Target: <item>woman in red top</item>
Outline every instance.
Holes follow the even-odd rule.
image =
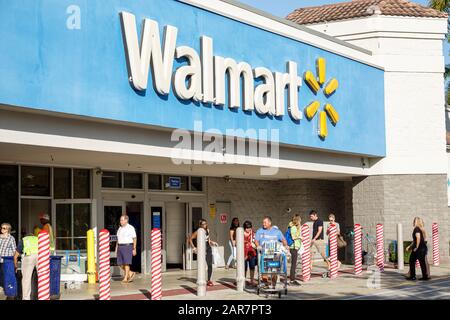
[[[243,225],[244,231],[244,245],[245,267],[245,275],[249,267],[250,269],[250,285],[255,287],[256,283],[254,279],[255,269],[257,263],[257,258],[256,245],[254,244],[255,234],[254,230],[252,228],[252,223],[249,221],[245,221]]]

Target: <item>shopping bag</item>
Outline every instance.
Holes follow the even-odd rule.
[[[301,243],[301,245],[299,249],[298,248],[298,253],[300,256],[304,253],[305,249],[303,243]]]
[[[347,242],[344,239],[342,235],[338,235],[337,238],[337,244],[338,248],[342,248],[346,246],[347,246]]]
[[[214,246],[212,246],[211,249],[212,249],[213,263],[213,264],[217,266],[224,265],[224,260],[220,254],[219,251],[218,247]]]

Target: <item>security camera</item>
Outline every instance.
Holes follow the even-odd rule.
[[[179,196],[176,196],[176,199],[177,201],[181,199],[180,198]]]
[[[97,167],[96,169],[95,167],[95,171],[96,175],[100,175],[103,174],[103,170],[102,172],[101,168]]]
[[[291,208],[287,208],[285,209],[286,213],[291,213],[292,209]]]
[[[363,168],[368,166],[368,158],[362,157],[361,160],[361,164]]]
[[[224,178],[225,182],[229,183],[230,181],[231,183],[231,177],[228,175],[227,174]]]

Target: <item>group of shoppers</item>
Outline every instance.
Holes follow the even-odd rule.
[[[19,257],[21,260],[21,268],[22,278],[21,282],[22,288],[22,300],[31,300],[32,275],[37,266],[38,246],[38,234],[41,230],[45,230],[49,233],[50,243],[50,250],[52,253],[55,249],[55,243],[53,229],[50,223],[50,218],[48,214],[41,212],[38,217],[42,228],[36,227],[32,230],[34,231],[24,235],[17,245],[14,237],[11,233],[11,225],[8,223],[1,223],[0,246],[0,285],[3,289],[4,282],[3,265],[4,261],[3,257],[13,257],[14,266],[17,273]]]
[[[292,218],[288,225],[287,234],[291,240],[289,246],[286,238],[277,226],[273,226],[271,217],[265,216],[262,222],[262,227],[255,232],[251,221],[245,221],[243,225],[244,233],[245,276],[250,269],[250,285],[255,287],[255,269],[257,265],[258,250],[268,241],[277,242],[284,246],[286,250],[290,252],[291,262],[289,277],[291,285],[300,285],[296,279],[296,268],[299,254],[303,251],[302,221],[300,215],[296,214]],[[29,233],[19,241],[17,247],[15,239],[11,234],[11,224],[2,222],[0,237],[0,287],[3,287],[4,276],[3,271],[3,257],[14,257],[14,264],[17,271],[19,257],[21,260],[23,300],[30,300],[31,292],[31,284],[33,272],[37,265],[38,245],[38,233],[41,229],[35,228],[34,233]],[[120,226],[117,232],[117,244],[115,250],[117,257],[117,264],[121,266],[124,276],[122,283],[132,282],[135,276],[135,272],[131,271],[132,257],[137,255],[136,248],[137,238],[135,228],[129,224],[129,217],[125,214],[120,217]],[[417,259],[419,261],[423,277],[419,280],[430,280],[429,267],[427,261],[427,237],[423,220],[415,216],[413,223],[412,244],[405,249],[411,252],[409,260],[410,270],[406,276],[407,280],[416,280],[415,265]],[[313,224],[312,228],[311,251],[311,269],[314,261],[313,257],[317,252],[330,267],[330,260],[326,253],[326,244],[324,240],[324,234],[329,234],[331,225],[335,225],[338,237],[342,238],[339,225],[334,214],[329,214],[328,218],[330,223],[328,228],[324,233],[324,224],[315,210],[310,210],[309,217]],[[211,239],[207,221],[201,218],[198,227],[205,229],[206,237],[207,286],[212,286],[213,256],[211,247],[219,244]],[[231,252],[226,264],[227,270],[236,260],[236,231],[240,224],[238,218],[233,218],[229,231],[229,244]],[[50,250],[55,251],[54,235],[49,215],[41,212],[39,218],[43,229],[48,231],[50,236]],[[195,253],[198,229],[190,237],[189,242]],[[272,285],[276,285],[277,277],[272,276]]]
[[[243,225],[244,233],[244,245],[245,275],[250,268],[250,279],[249,283],[252,287],[256,285],[255,276],[255,269],[257,265],[257,249],[263,245],[265,241],[275,241],[280,243],[290,252],[291,260],[290,272],[289,273],[289,285],[301,285],[296,279],[296,272],[299,255],[304,251],[303,244],[303,238],[301,233],[302,225],[301,215],[297,214],[292,217],[288,225],[288,231],[292,242],[288,245],[286,238],[277,226],[273,226],[271,217],[265,216],[262,222],[263,226],[255,232],[251,221],[245,221]],[[336,226],[338,242],[338,249],[346,246],[339,224],[336,220],[336,216],[331,212],[328,216],[329,221],[327,230],[324,230],[324,222],[319,216],[316,210],[309,211],[309,217],[312,224],[312,230],[310,254],[311,270],[314,263],[313,257],[318,253],[330,269],[331,263],[330,257],[327,254],[327,244],[324,239],[325,233],[328,237],[332,225]],[[415,263],[418,259],[421,266],[423,277],[421,280],[429,280],[429,270],[426,257],[427,253],[426,236],[423,220],[417,217],[414,220],[413,243],[406,249],[411,252],[410,261],[410,271],[406,278],[410,280],[415,280]],[[229,230],[229,241],[230,253],[225,268],[235,267],[236,257],[236,230],[240,225],[239,220],[236,216],[232,221]],[[209,237],[209,231],[205,220],[200,220],[200,227],[206,228],[207,236],[207,250],[208,278],[208,285],[212,285],[211,277],[212,275],[212,264],[211,243],[218,244],[211,241]],[[195,247],[192,240],[196,238],[196,231],[191,237],[191,246]],[[272,277],[272,284],[276,283],[276,277]],[[338,269],[341,263],[338,259]]]
[[[11,233],[11,225],[8,223],[1,223],[0,244],[0,288],[4,286],[3,261],[3,257],[13,257],[15,269],[17,273],[20,258],[21,264],[21,270],[22,278],[21,282],[22,288],[22,300],[30,300],[31,298],[33,272],[37,266],[38,254],[38,235],[41,230],[45,230],[49,233],[50,249],[51,255],[55,250],[55,239],[53,229],[50,223],[50,216],[42,211],[38,216],[41,225],[41,229],[37,226],[33,227],[33,232],[23,234],[17,245],[14,237]],[[118,241],[116,247],[117,261],[124,273],[124,277],[122,282],[127,283],[133,281],[135,273],[129,269],[132,262],[132,257],[136,255],[136,233],[134,227],[127,223],[129,219],[127,215],[120,216],[120,226],[117,232]]]
[[[277,226],[273,226],[271,217],[265,216],[262,222],[262,227],[255,232],[251,221],[245,221],[243,225],[244,233],[244,245],[245,275],[250,269],[250,286],[256,286],[255,275],[255,269],[257,265],[257,249],[262,247],[266,241],[273,241],[281,243],[291,255],[290,285],[299,285],[299,282],[295,279],[296,267],[298,259],[299,251],[302,247],[301,223],[301,219],[300,215],[296,214],[289,223],[288,228],[293,242],[289,246],[282,232]],[[320,254],[328,264],[330,260],[326,257],[323,230],[323,222],[318,216],[317,212],[313,210],[310,213],[310,218],[313,223],[313,237],[310,245]],[[240,226],[239,218],[235,217],[232,220],[229,230],[229,238],[228,242],[230,249],[230,255],[227,260],[225,268],[235,267],[236,259],[236,231]],[[206,232],[206,260],[208,268],[208,273],[207,286],[213,285],[211,280],[212,274],[212,260],[211,245],[219,245],[210,239],[210,234],[206,220],[201,219],[199,223],[199,228],[204,228]],[[194,242],[197,238],[197,230],[190,236],[190,244],[196,252],[196,247]],[[335,217],[332,213],[329,217],[334,224],[335,222]],[[276,276],[272,277],[272,284],[276,283]],[[311,255],[316,252],[312,250]]]

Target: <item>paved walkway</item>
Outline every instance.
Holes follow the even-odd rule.
[[[368,299],[372,300],[385,299],[450,299],[450,265],[431,267],[432,281],[419,281],[413,282],[404,280],[403,274],[407,271],[399,271],[388,265],[383,273],[379,274],[364,270],[362,275],[354,277],[352,266],[342,265],[338,279],[331,279],[321,277],[325,270],[324,266],[315,267],[310,281],[297,286],[288,286],[288,296],[283,295],[282,299],[310,300],[323,299],[336,299],[345,300]],[[238,293],[234,284],[235,269],[226,270],[221,268],[214,270],[213,277],[215,286],[207,287],[207,295],[201,299],[234,300],[279,299],[277,295],[267,295],[263,294],[257,295],[254,288],[246,288],[243,293]],[[170,300],[195,300],[200,298],[196,296],[196,271],[172,270],[163,274],[163,300]],[[150,289],[151,285],[149,276],[137,275],[133,283],[122,284],[120,279],[113,279],[111,286],[112,300],[148,300],[150,296]],[[61,300],[74,300],[97,299],[98,284],[93,285],[81,284],[81,289],[61,289]],[[5,298],[0,295],[0,299]]]

